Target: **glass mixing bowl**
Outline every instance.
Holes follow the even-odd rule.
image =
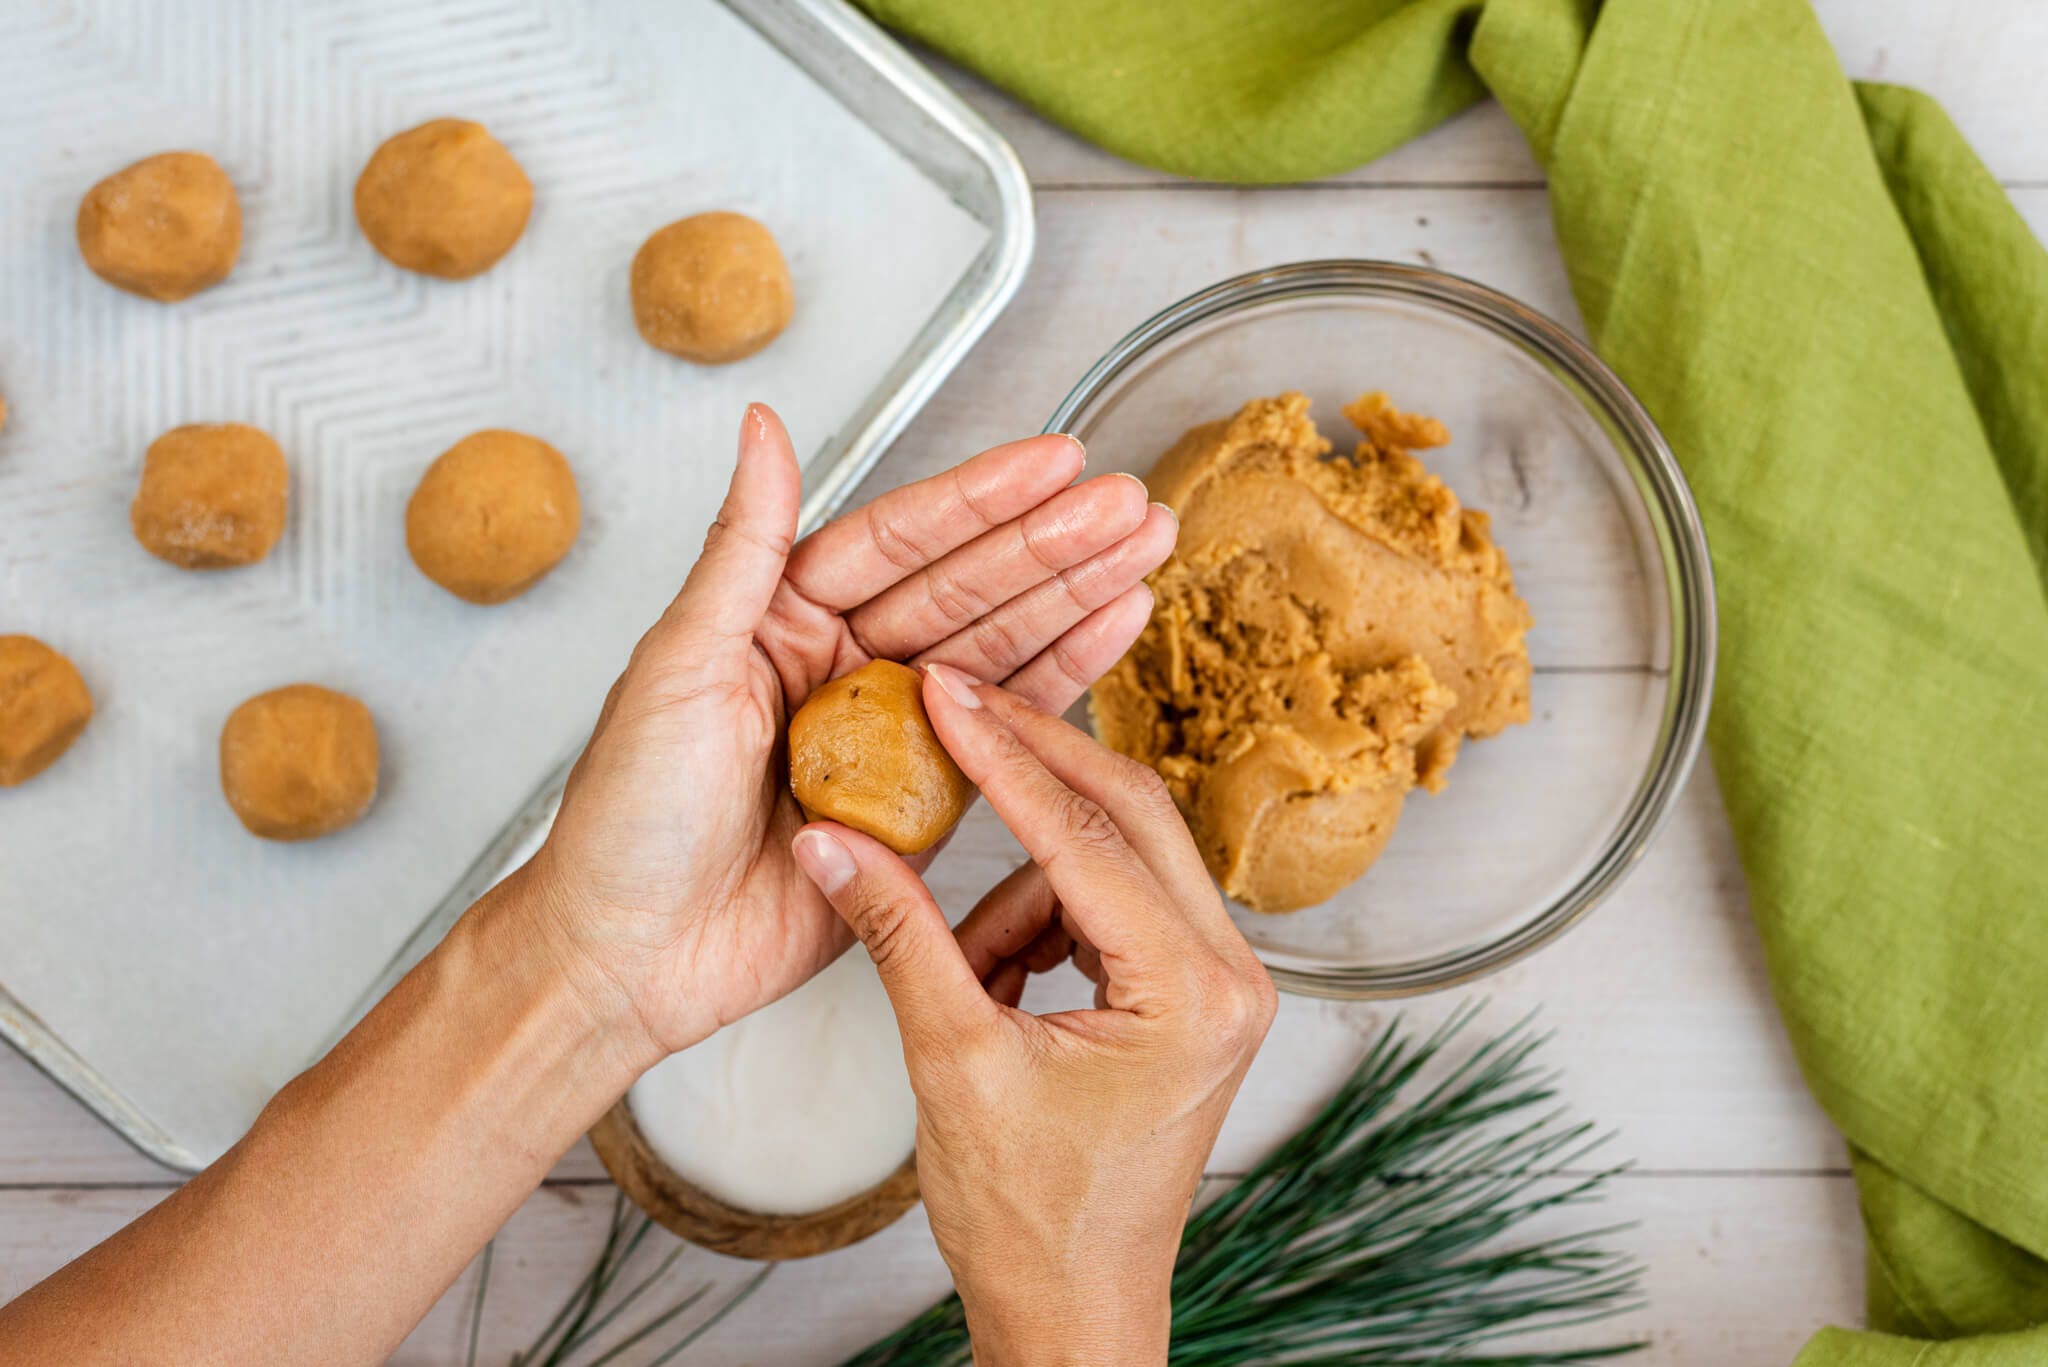
[[[1282,988],[1335,998],[1394,997],[1466,982],[1520,958],[1579,920],[1619,884],[1654,836],[1690,768],[1702,738],[1711,691],[1715,628],[1710,562],[1696,508],[1668,446],[1638,401],[1589,350],[1548,319],[1494,290],[1434,270],[1373,261],[1314,261],[1236,276],[1171,306],[1127,335],[1082,378],[1046,426],[1080,438],[1091,469],[1142,472],[1192,424],[1229,415],[1246,400],[1294,389],[1309,395],[1320,430],[1344,451],[1356,437],[1339,409],[1364,390],[1385,390],[1398,408],[1442,418],[1453,440],[1421,457],[1469,506],[1487,511],[1535,620],[1527,642],[1534,666],[1531,721],[1464,747],[1441,794],[1412,793],[1384,855],[1367,874],[1325,905],[1267,916],[1233,904],[1230,911]]]

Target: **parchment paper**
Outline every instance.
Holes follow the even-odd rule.
[[[744,401],[774,402],[807,452],[856,409],[976,256],[986,231],[738,19],[705,1],[383,4],[190,1],[11,6],[0,52],[0,388],[13,410],[0,439],[0,630],[36,634],[75,659],[98,700],[98,716],[72,753],[38,780],[0,794],[0,983],[201,1160],[231,1144],[274,1090],[303,1066],[377,971],[584,732],[632,643],[675,591],[722,493]],[[422,469],[455,439],[486,425],[528,430],[559,446],[577,471],[585,509],[581,539],[560,569],[524,598],[494,609],[460,603],[417,573],[403,547],[403,507]],[[443,114],[479,119],[519,157],[537,188],[525,239],[488,275],[456,284],[407,275],[375,255],[352,220],[353,179],[383,137]],[[245,834],[219,796],[216,745],[222,719],[249,694],[305,679],[360,695],[375,713],[386,758],[379,802],[358,828],[303,846],[270,845]],[[632,253],[656,226],[714,206],[747,211],[771,225],[790,260],[798,303],[792,328],[767,352],[731,368],[699,369],[648,349],[633,331],[625,284]],[[188,146],[217,156],[239,187],[247,225],[240,265],[223,287],[169,307],[122,294],[89,275],[72,241],[76,202],[93,181],[143,155]],[[126,513],[145,446],[174,424],[229,420],[255,423],[279,439],[292,465],[292,515],[280,547],[259,567],[197,575],[155,561],[131,540]]]

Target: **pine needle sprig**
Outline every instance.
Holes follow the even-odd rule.
[[[629,1210],[623,1191],[617,1193],[596,1263],[571,1292],[531,1345],[511,1358],[509,1367],[608,1367],[699,1304],[714,1290],[712,1284],[701,1285],[664,1307],[594,1357],[580,1358],[645,1294],[662,1282],[689,1245],[678,1240],[653,1269],[615,1297],[626,1269],[655,1227],[650,1217]],[[776,1268],[773,1263],[763,1268],[679,1339],[656,1351],[645,1367],[668,1363],[691,1346],[749,1298]],[[470,1361],[474,1361],[476,1327],[481,1318],[489,1267],[487,1248],[472,1319]]]
[[[1620,1227],[1513,1241],[1531,1218],[1593,1200],[1623,1164],[1583,1170],[1606,1139],[1585,1123],[1569,1123],[1557,1103],[1557,1077],[1532,1063],[1544,1041],[1525,1021],[1478,1046],[1431,1085],[1420,1081],[1477,1014],[1468,1006],[1419,1043],[1391,1024],[1331,1100],[1297,1133],[1190,1216],[1174,1275],[1171,1362],[1176,1367],[1229,1367],[1279,1362],[1294,1367],[1457,1363],[1469,1367],[1560,1367],[1612,1358],[1642,1346],[1634,1342],[1575,1349],[1518,1349],[1500,1343],[1603,1319],[1639,1307],[1639,1267],[1600,1245]],[[952,1297],[847,1361],[844,1367],[958,1367],[971,1359],[964,1312]]]

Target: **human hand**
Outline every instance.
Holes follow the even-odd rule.
[[[918,1111],[917,1168],[933,1231],[962,1297],[979,1364],[1166,1362],[1171,1275],[1189,1206],[1224,1116],[1276,1010],[1272,983],[1227,915],[1179,814],[1157,776],[1017,697],[940,665],[929,670],[923,695],[937,735],[1033,859],[984,897],[954,933],[913,868],[876,841],[832,822],[807,826],[794,842],[797,860],[868,947],[897,1014]],[[1026,976],[1069,955],[1097,983],[1096,1009],[1035,1016],[1016,1008]]]
[[[1170,512],[1148,505],[1142,483],[1109,475],[1068,487],[1083,463],[1078,443],[1054,435],[999,446],[933,478],[887,493],[795,543],[802,478],[788,436],[772,411],[755,404],[742,420],[738,462],[727,499],[680,594],[640,643],[605,703],[545,847],[521,875],[554,943],[608,1011],[643,1026],[648,1060],[681,1049],[801,984],[845,948],[848,932],[790,858],[790,840],[803,821],[777,759],[787,717],[817,686],[878,656],[917,664],[940,659],[997,679],[1046,708],[1061,710],[1126,650],[1149,616],[1152,597],[1140,580],[1170,552],[1176,528]]]

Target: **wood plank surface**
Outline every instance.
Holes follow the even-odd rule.
[[[1787,1363],[1815,1323],[1852,1319],[1859,1311],[1861,1239],[1848,1178],[1794,1175],[1736,1181],[1693,1175],[1641,1175],[1617,1180],[1605,1205],[1575,1211],[1569,1218],[1634,1223],[1613,1242],[1645,1265],[1646,1308],[1608,1325],[1564,1331],[1553,1341],[1585,1345],[1641,1337],[1650,1349],[1634,1361],[1649,1367],[1762,1367]],[[949,1282],[920,1209],[863,1245],[777,1270],[757,1295],[683,1357],[682,1362],[777,1367],[827,1367],[900,1323],[947,1292]],[[611,1207],[610,1187],[551,1185],[526,1204],[501,1233],[494,1255],[479,1361],[500,1364],[528,1343],[595,1257]],[[89,1246],[160,1198],[156,1190],[0,1190],[0,1294]],[[470,1270],[392,1360],[434,1367],[462,1362],[476,1274]],[[706,1283],[728,1291],[754,1272],[752,1266],[691,1249],[643,1304],[662,1304]],[[644,1246],[631,1267],[651,1270],[669,1246],[664,1235]]]

